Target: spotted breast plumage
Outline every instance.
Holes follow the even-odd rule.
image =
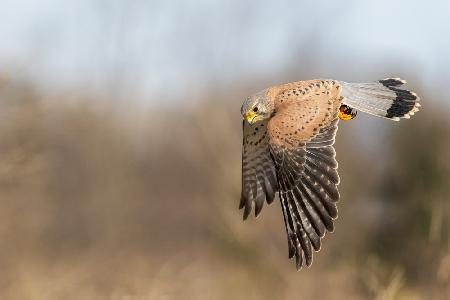
[[[259,92],[247,98],[242,105],[241,112],[243,119],[242,186],[242,192],[239,208],[243,209],[243,218],[247,218],[254,206],[255,216],[259,215],[265,202],[271,204],[278,193],[281,204],[288,241],[289,258],[295,257],[297,269],[312,265],[313,253],[321,248],[321,239],[325,234],[334,230],[334,220],[338,217],[337,203],[339,199],[338,185],[340,180],[337,170],[336,154],[333,146],[339,120],[350,120],[354,118],[357,110],[396,121],[402,118],[410,118],[420,107],[419,98],[416,94],[400,87],[406,82],[398,78],[388,78],[370,83],[350,83],[334,80],[318,80],[302,81],[275,86]]]

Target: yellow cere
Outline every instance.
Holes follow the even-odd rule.
[[[251,123],[251,122],[256,115],[256,113],[252,110],[251,110],[246,114],[245,118],[247,121],[247,122]]]

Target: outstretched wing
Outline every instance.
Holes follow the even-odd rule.
[[[307,266],[312,265],[313,255],[313,250],[318,251],[321,246],[321,239],[327,231],[332,232],[334,228],[333,220],[337,218],[337,210],[336,203],[339,199],[339,193],[337,187],[339,180],[337,169],[338,165],[335,156],[334,143],[338,120],[334,114],[334,119],[322,128],[308,141],[297,141],[296,146],[271,143],[270,148],[275,162],[280,190],[280,199],[288,238],[289,258],[296,257],[296,269],[300,269],[304,261]]]
[[[251,125],[244,121],[243,124],[243,141],[242,164],[242,191],[239,209],[244,208],[244,212],[243,217],[245,221],[251,211],[253,202],[255,207],[255,217],[259,214],[262,209],[264,202],[270,204],[273,200],[278,189],[278,182],[276,176],[276,172],[274,163],[271,157],[269,146],[267,130],[267,121],[257,122]]]
[[[280,199],[288,238],[289,258],[296,257],[296,266],[299,270],[304,262],[308,267],[312,264],[313,250],[318,251],[321,245],[321,239],[327,231],[331,232],[334,228],[333,220],[337,217],[337,211],[336,202],[340,199],[337,187],[339,183],[335,153],[333,146],[337,129],[339,108],[342,100],[340,93],[341,87],[333,81],[325,80],[313,80],[313,81],[293,83],[287,86],[277,98],[279,104],[276,114],[268,123],[269,142],[271,151],[276,167]]]

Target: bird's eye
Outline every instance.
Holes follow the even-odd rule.
[[[258,107],[255,106],[253,109],[253,112],[257,112],[258,111]]]

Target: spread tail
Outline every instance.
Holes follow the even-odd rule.
[[[407,82],[398,78],[387,78],[377,82],[365,83],[353,83],[341,82],[342,88],[343,103],[358,110],[374,115],[383,117],[397,121],[401,118],[408,118],[418,111],[421,105],[418,103],[420,99],[415,93],[400,87]]]

